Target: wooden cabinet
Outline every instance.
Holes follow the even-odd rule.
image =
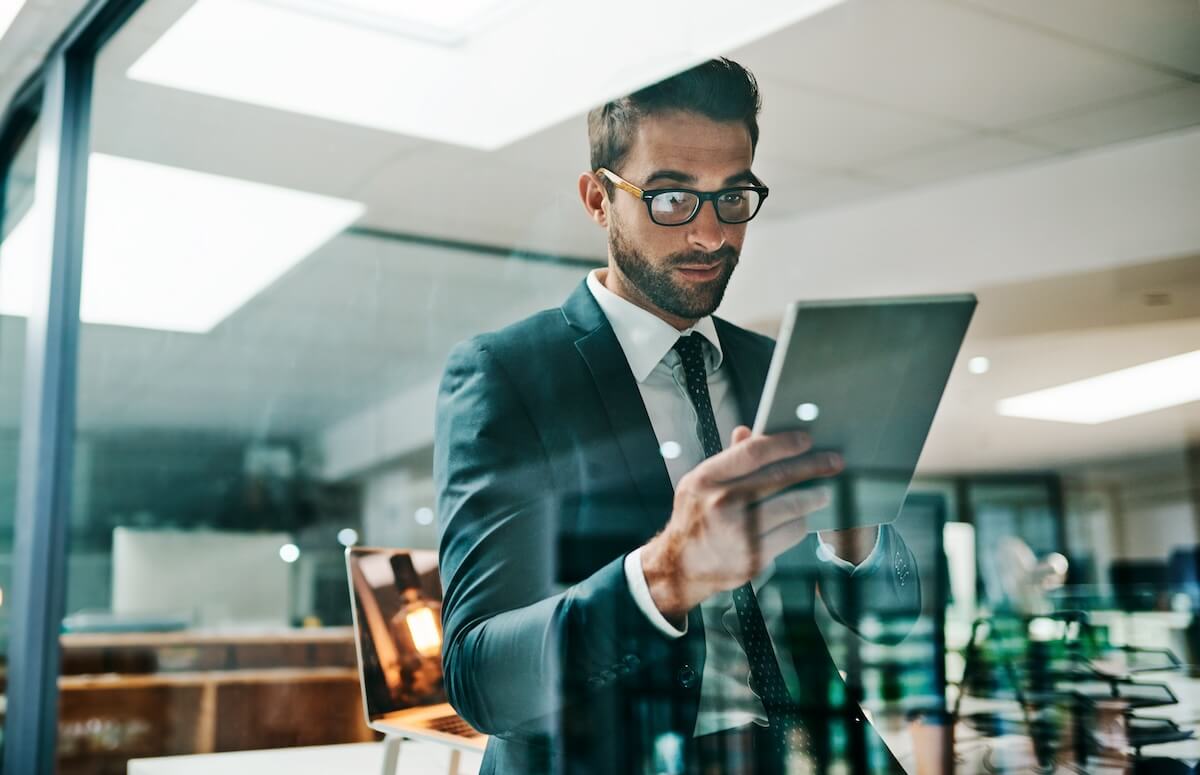
[[[60,678],[59,775],[123,775],[129,758],[370,741],[378,737],[365,725],[351,632],[347,627],[248,633],[189,632],[158,634],[75,634],[63,636],[63,674]]]

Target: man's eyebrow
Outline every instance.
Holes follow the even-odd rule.
[[[651,174],[646,180],[647,185],[657,180],[669,181],[693,186],[697,180],[695,176],[681,171],[669,169],[660,169]],[[726,178],[723,184],[727,186],[748,183],[755,185],[760,184],[757,178],[748,168]]]
[[[753,185],[759,185],[759,180],[748,168],[729,177],[724,181],[725,185],[733,185],[739,183],[749,183]]]
[[[676,170],[668,169],[659,169],[652,173],[646,180],[647,183],[661,179],[687,184],[693,184],[697,181],[695,177],[687,173]]]

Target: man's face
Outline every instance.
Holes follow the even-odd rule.
[[[608,208],[609,253],[628,291],[640,296],[639,300],[680,321],[693,321],[717,310],[740,254],[748,224],[724,224],[718,219],[712,202],[704,202],[694,220],[683,226],[660,226],[651,220],[644,202],[614,187]],[[615,172],[642,189],[685,188],[706,191],[756,183],[750,173],[753,154],[748,130],[742,122],[718,122],[691,112],[673,112],[641,118],[630,150]]]

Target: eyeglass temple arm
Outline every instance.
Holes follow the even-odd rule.
[[[635,186],[606,168],[602,167],[595,172],[605,177],[619,188],[641,199],[644,194],[644,190]]]

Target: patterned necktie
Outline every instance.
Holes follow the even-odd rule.
[[[752,585],[748,582],[731,591],[750,667],[753,688],[762,700],[779,754],[786,760],[792,753],[803,752],[811,761],[811,748],[806,730],[787,688]],[[723,450],[708,390],[702,335],[681,336],[673,347],[682,359],[688,393],[698,418],[698,429],[706,458]]]

